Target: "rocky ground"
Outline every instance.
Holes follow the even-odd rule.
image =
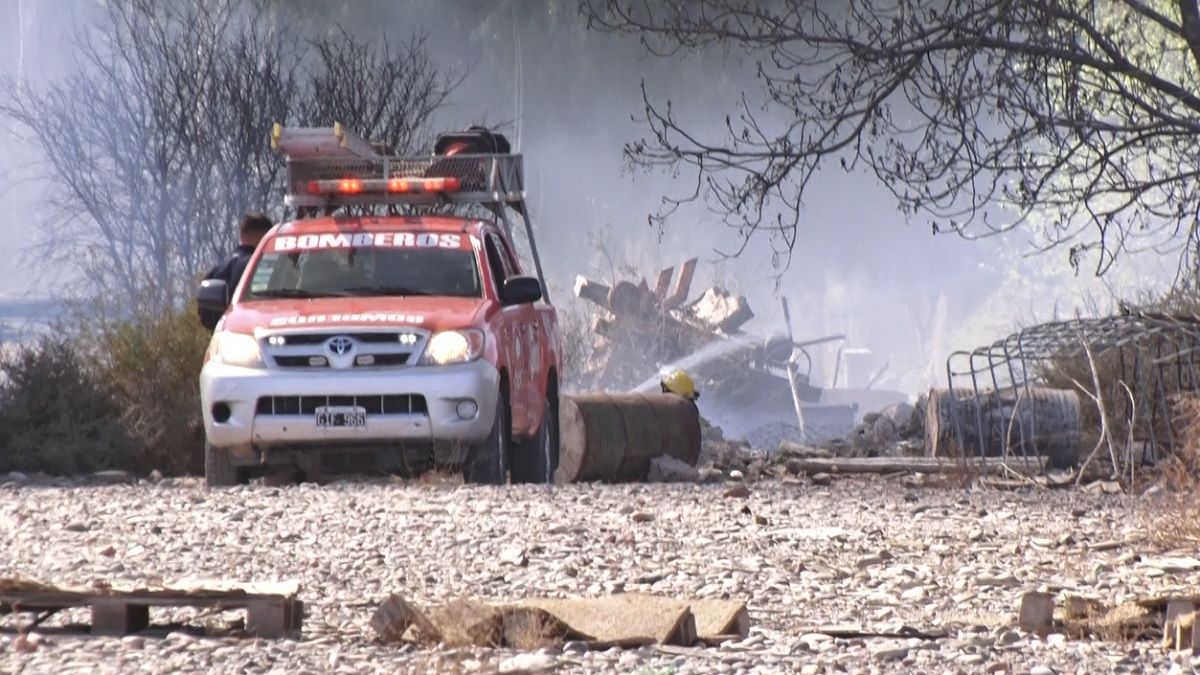
[[[1068,590],[1114,603],[1124,598],[1196,588],[1200,572],[1153,563],[1161,553],[1145,536],[1144,513],[1153,509],[1150,498],[1062,490],[976,491],[877,478],[814,486],[798,480],[756,482],[747,498],[726,496],[727,484],[484,488],[424,483],[352,482],[279,488],[255,486],[208,493],[193,480],[101,486],[46,486],[10,482],[0,488],[0,535],[7,544],[0,573],[58,583],[212,577],[252,580],[298,579],[308,610],[302,639],[276,641],[194,634],[180,626],[123,638],[98,638],[60,628],[63,622],[86,622],[86,613],[71,614],[19,643],[9,616],[0,637],[0,671],[25,673],[238,672],[515,672],[526,666],[555,672],[686,673],[958,672],[1065,673],[1191,671],[1191,659],[1164,653],[1155,642],[1031,636],[1015,628],[1015,611],[1023,591]],[[598,595],[623,590],[696,597],[746,598],[754,624],[748,640],[712,648],[587,651],[576,645],[526,656],[507,651],[399,647],[377,643],[367,623],[378,601],[395,591],[424,606],[462,597],[506,599],[530,595]],[[912,629],[945,637],[835,638],[821,632],[833,623],[885,633]],[[214,628],[236,615],[197,617],[182,610],[153,615],[154,622],[191,620]]]

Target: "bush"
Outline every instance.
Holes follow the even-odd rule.
[[[199,399],[199,376],[210,335],[197,321],[195,309],[191,307],[183,311],[156,317],[143,317],[101,328],[97,357],[99,370],[120,410],[123,426],[137,441],[140,448],[137,471],[146,472],[156,468],[167,474],[197,474],[203,472],[203,450],[204,438]]]
[[[46,338],[30,346],[21,347],[0,360],[0,471],[37,471],[64,476],[114,468],[141,475],[157,469],[167,474],[201,473],[203,465],[203,430],[200,417],[198,379],[209,334],[197,322],[193,308],[160,316],[147,316],[113,322],[81,318],[58,334],[71,336]]]
[[[1164,489],[1148,510],[1151,530],[1158,541],[1168,547],[1200,545],[1200,506],[1195,497],[1200,486],[1200,398],[1186,397],[1177,402],[1175,410],[1183,433],[1176,451],[1158,467],[1158,484]]]
[[[1121,348],[1095,351],[1093,360],[1075,351],[1038,364],[1036,378],[1049,387],[1074,390],[1080,397],[1083,457],[1087,457],[1095,447],[1108,445],[1101,437],[1100,411],[1094,396],[1100,394],[1119,466],[1111,468],[1127,482],[1133,482],[1146,454],[1145,441],[1152,437],[1163,443],[1175,439],[1175,453],[1181,449],[1179,441],[1184,434],[1180,422],[1192,412],[1180,407],[1180,401],[1195,389],[1188,351],[1190,338],[1183,336],[1157,336],[1148,333],[1137,337]],[[1174,317],[1200,317],[1200,290],[1186,285],[1156,297],[1142,297],[1138,303],[1122,303],[1125,312]],[[1112,464],[1107,452],[1101,451],[1095,456],[1100,465]]]
[[[561,338],[561,378],[563,391],[574,392],[585,390],[596,338],[592,324],[595,315],[583,307],[583,300],[573,299],[558,307],[559,330]]]
[[[0,363],[0,470],[69,474],[129,468],[137,453],[137,444],[120,421],[120,410],[89,361],[69,338],[44,338],[34,345],[21,347],[4,355]]]

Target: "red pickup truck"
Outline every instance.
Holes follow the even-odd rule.
[[[435,467],[461,469],[467,483],[552,482],[558,458],[557,410],[561,363],[557,322],[532,245],[537,276],[527,275],[513,244],[507,207],[523,216],[531,244],[533,231],[524,207],[520,156],[497,152],[409,158],[383,157],[340,129],[276,129],[275,142],[289,160],[289,205],[297,208],[297,219],[277,225],[261,242],[236,290],[219,281],[204,281],[197,296],[200,306],[222,312],[199,379],[206,437],[206,480],[209,486],[231,485],[265,472],[292,471],[308,477],[349,471],[418,473]],[[463,205],[484,207],[497,218],[443,213]]]

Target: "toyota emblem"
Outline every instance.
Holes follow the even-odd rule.
[[[344,336],[338,336],[329,340],[327,344],[330,352],[336,355],[345,355],[351,351],[354,344],[351,338]]]

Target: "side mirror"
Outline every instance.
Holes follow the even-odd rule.
[[[227,283],[223,280],[205,280],[201,282],[196,298],[198,307],[203,310],[223,314],[227,309],[229,302]]]
[[[503,304],[510,305],[530,304],[536,302],[542,298],[542,290],[540,281],[533,277],[510,277],[504,281],[501,297]]]

